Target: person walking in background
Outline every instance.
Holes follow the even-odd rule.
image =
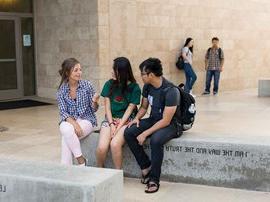
[[[186,81],[184,88],[185,92],[190,93],[194,98],[195,96],[192,92],[192,88],[194,84],[197,79],[197,76],[194,71],[192,66],[193,48],[193,44],[194,42],[192,38],[187,38],[185,42],[184,46],[181,51],[181,54],[184,61],[184,66],[183,68],[185,73]]]
[[[212,47],[209,48],[206,53],[205,57],[205,61],[206,79],[205,90],[202,95],[206,95],[210,94],[210,89],[212,78],[214,78],[214,82],[213,93],[215,95],[218,93],[219,87],[220,74],[223,70],[224,60],[224,55],[223,51],[219,46],[219,40],[217,37],[213,37],[215,38],[212,38]]]
[[[124,131],[128,123],[136,116],[137,110],[137,105],[140,104],[141,90],[134,77],[130,63],[128,59],[124,57],[119,57],[114,60],[112,71],[112,79],[108,80],[105,84],[101,93],[101,96],[103,96],[105,101],[105,119],[102,123],[99,138],[99,142],[96,151],[97,166],[104,167],[104,165],[109,148],[111,149],[112,158],[116,169],[122,169],[122,148],[125,142],[124,137]]]
[[[97,121],[95,113],[98,109],[98,105],[99,95],[95,93],[93,86],[90,81],[85,80],[81,80],[82,72],[80,63],[74,58],[70,58],[65,60],[62,64],[62,68],[59,72],[61,80],[57,93],[58,109],[59,107],[61,121],[60,122],[60,132],[62,136],[62,140],[61,163],[68,165],[72,165],[72,161],[73,155],[77,160],[79,165],[85,166],[87,164],[87,160],[83,156],[81,150],[80,139],[85,137],[93,131],[93,127],[97,125]]]

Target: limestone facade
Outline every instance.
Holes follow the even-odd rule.
[[[75,57],[81,62],[84,78],[92,81],[97,88],[98,86],[98,76],[96,75],[99,71],[98,54],[98,36],[97,1],[93,0],[59,0],[55,1],[37,0],[35,2],[34,17],[35,21],[36,43],[36,60],[37,82],[37,94],[41,97],[55,98],[56,88],[57,90],[60,80],[58,72],[64,59],[71,57]]]
[[[194,88],[195,93],[201,93],[204,88],[205,77],[204,58],[206,51],[211,45],[211,38],[215,36],[220,37],[220,46],[224,49],[225,59],[224,71],[221,76],[220,91],[237,90],[257,87],[258,78],[270,76],[269,66],[270,62],[266,59],[270,48],[270,29],[268,25],[270,2],[266,0],[206,0],[202,1],[196,0],[97,0],[61,0],[55,1],[37,0],[35,7],[37,50],[37,69],[38,75],[37,84],[39,96],[50,97],[57,87],[59,80],[57,72],[63,59],[73,56],[79,59],[83,64],[85,78],[92,80],[99,91],[110,75],[113,59],[119,56],[125,56],[130,59],[137,80],[141,83],[138,67],[143,60],[149,57],[159,57],[163,64],[165,77],[176,83],[185,82],[184,72],[175,69],[175,62],[180,49],[187,37],[192,37],[194,41],[194,68],[198,78]]]

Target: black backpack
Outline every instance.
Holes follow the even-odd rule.
[[[195,100],[193,96],[183,90],[183,88],[184,84],[180,84],[179,86],[174,86],[176,85],[170,84],[172,85],[164,89],[163,98],[161,98],[165,100],[165,96],[167,91],[171,88],[173,87],[178,89],[181,97],[180,102],[176,110],[175,114],[173,118],[176,122],[178,126],[179,124],[182,130],[183,131],[189,130],[192,127],[195,120],[196,110],[195,104]]]
[[[176,62],[176,65],[177,69],[182,70],[184,67],[184,61],[182,56],[179,56]]]

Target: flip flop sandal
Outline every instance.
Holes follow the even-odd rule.
[[[160,186],[161,185],[153,182],[149,183],[148,183],[146,188],[148,189],[145,189],[145,193],[154,193],[158,191]],[[151,188],[157,188],[151,191],[148,190]]]

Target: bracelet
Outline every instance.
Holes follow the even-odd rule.
[[[113,123],[114,126],[116,124],[114,122],[110,122],[109,125],[110,127]]]

